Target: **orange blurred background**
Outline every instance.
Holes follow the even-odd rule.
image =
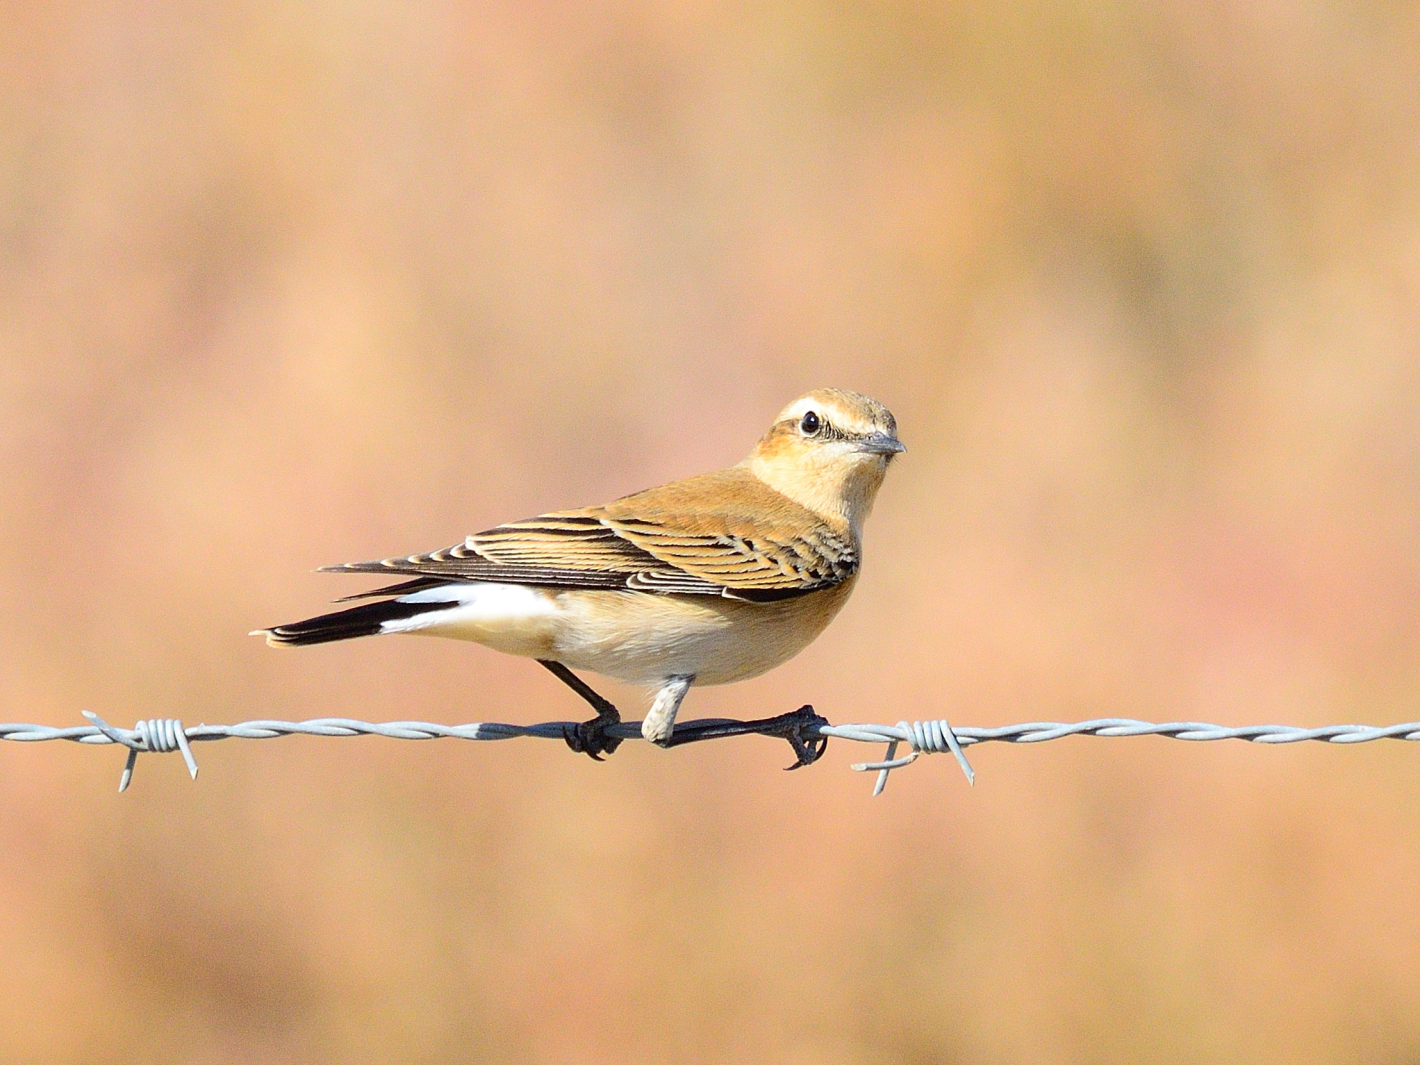
[[[1107,716],[1307,725],[1420,719],[1420,8],[1386,3],[575,4],[46,2],[0,3],[0,505],[0,720],[76,725],[88,708],[125,727],[144,716],[224,723],[259,717],[534,721],[584,716],[586,708],[536,665],[451,641],[374,640],[280,653],[244,635],[364,586],[313,567],[443,546],[498,521],[589,503],[739,460],[787,400],[820,384],[864,390],[892,408],[911,452],[894,466],[867,532],[865,572],[850,606],[814,647],[764,679],[691,693],[685,716],[763,717],[809,702],[837,722],[944,716],[963,726]],[[0,1058],[7,1062],[1392,1062],[1420,1059],[1420,749],[1083,740],[974,748],[975,790],[944,757],[898,772],[881,798],[848,765],[882,750],[835,742],[821,764],[787,775],[788,746],[757,738],[664,752],[632,743],[602,766],[545,741],[488,744],[296,739],[199,745],[196,786],[176,757],[142,757],[130,792],[114,793],[123,752],[62,744],[0,745]],[[644,693],[604,683],[631,717]]]

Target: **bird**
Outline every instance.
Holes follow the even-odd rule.
[[[651,688],[654,693],[640,733],[658,746],[669,746],[682,700],[692,686],[718,685],[753,678],[789,660],[815,639],[844,606],[860,575],[863,528],[892,459],[904,451],[893,415],[882,403],[856,392],[823,387],[786,405],[744,461],[734,466],[635,493],[600,506],[552,512],[475,533],[452,547],[423,554],[322,567],[323,572],[396,575],[402,580],[336,601],[371,600],[342,610],[252,632],[275,646],[304,646],[373,635],[408,634],[460,639],[538,661],[591,705],[598,716],[567,733],[568,745],[599,760],[621,742],[606,731],[621,720],[618,709],[573,671],[584,671]]]

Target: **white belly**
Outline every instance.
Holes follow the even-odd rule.
[[[667,596],[627,591],[549,590],[529,586],[500,584],[465,584],[417,593],[407,599],[440,604],[457,593],[459,600],[426,616],[388,623],[385,630],[470,640],[506,653],[558,661],[574,669],[588,670],[631,683],[658,684],[673,675],[693,675],[698,685],[726,683],[759,675],[796,655],[822,631],[846,601],[854,580],[834,588],[781,602],[759,604],[708,596]]]
[[[631,592],[596,592],[562,593],[563,621],[555,644],[558,659],[571,667],[587,669],[633,683],[658,683],[672,675],[694,675],[696,685],[727,683],[756,676],[784,662],[804,648],[822,631],[846,599],[848,588],[842,587],[791,600],[760,604],[707,596],[662,596]]]

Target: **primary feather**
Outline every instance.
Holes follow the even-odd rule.
[[[606,505],[553,513],[503,525],[469,536],[464,543],[431,553],[329,567],[333,571],[408,574],[422,583],[453,580],[532,584],[551,587],[631,590],[671,595],[712,595],[762,602],[789,598],[828,588],[855,574],[859,556],[850,538],[810,511],[767,486],[742,466],[629,495]],[[365,595],[400,594],[417,589],[413,581]]]

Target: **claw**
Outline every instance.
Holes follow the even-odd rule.
[[[815,763],[826,751],[829,737],[813,734],[806,738],[805,733],[828,723],[826,719],[816,714],[811,704],[806,704],[791,715],[786,715],[788,727],[783,734],[793,748],[796,755],[796,762],[792,765],[784,768],[787,772]]]
[[[603,754],[612,754],[621,743],[621,739],[607,735],[606,731],[609,727],[620,723],[619,714],[614,713],[607,715],[600,715],[592,720],[565,727],[563,735],[566,743],[574,752],[586,754],[595,761],[605,761]]]

